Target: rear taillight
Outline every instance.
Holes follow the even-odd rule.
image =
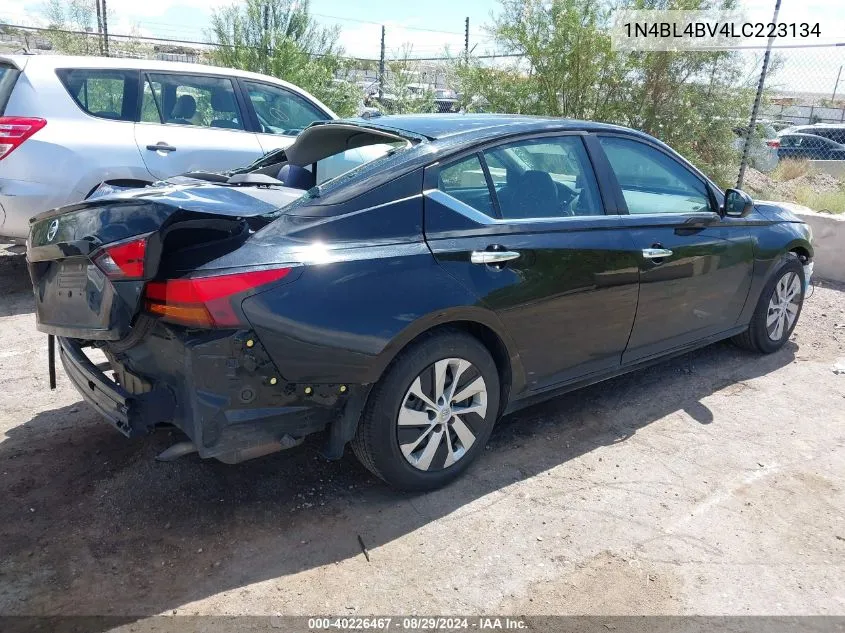
[[[106,247],[100,254],[95,256],[93,260],[97,267],[111,279],[138,279],[143,278],[147,241],[147,237]]]
[[[7,156],[31,136],[46,125],[46,120],[39,118],[7,116],[0,116],[0,161]]]
[[[248,272],[227,274],[200,278],[180,279],[149,282],[146,287],[145,306],[147,311],[169,322],[193,327],[212,328],[238,327],[242,324],[234,306],[233,300],[252,290],[285,277],[290,272],[288,267]]]
[[[780,141],[781,140],[777,139],[766,140],[766,145],[771,148],[779,148],[780,146]]]

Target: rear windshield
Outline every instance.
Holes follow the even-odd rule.
[[[11,65],[0,64],[0,115],[3,115],[7,104],[20,71]]]
[[[88,114],[95,117],[114,120],[134,121],[136,117],[139,72],[130,70],[92,69],[60,69],[55,71],[63,85],[79,107]]]

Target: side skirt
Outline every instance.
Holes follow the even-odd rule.
[[[695,350],[729,338],[744,331],[749,327],[745,324],[670,351],[661,355],[638,360],[608,371],[595,372],[568,382],[552,386],[541,391],[532,391],[510,401],[505,409],[503,416],[519,410],[596,383],[657,364]]]

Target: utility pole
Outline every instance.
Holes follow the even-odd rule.
[[[737,188],[741,188],[743,183],[751,141],[752,135],[755,131],[757,119],[771,53],[771,49],[774,41],[774,35],[768,39],[766,51],[764,55],[762,69],[753,106],[749,124],[746,134],[742,157],[737,182]],[[775,8],[772,23],[777,24],[778,17],[781,4],[781,0],[775,0]]]
[[[468,63],[469,53],[469,30],[470,18],[466,16],[465,21],[465,53],[464,55],[465,59],[465,63],[469,64]]]
[[[379,84],[378,95],[380,102],[383,98],[384,92],[383,92],[385,77],[385,26],[382,24],[381,31],[381,45],[380,50],[379,73]]]
[[[842,72],[843,67],[841,64],[838,72],[831,99],[831,104],[832,106],[835,99],[835,98],[838,86]]]
[[[100,0],[96,0],[95,5],[96,3],[97,30],[97,38],[99,53],[101,56],[104,53],[103,46],[102,34],[103,28]]]
[[[102,0],[102,11],[103,34],[104,50],[104,54],[107,58],[109,55],[108,27],[107,22],[107,7],[106,0]]]

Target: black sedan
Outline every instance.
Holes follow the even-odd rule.
[[[781,135],[776,141],[778,159],[807,160],[845,160],[845,145],[824,137],[806,133],[791,133]]]
[[[788,211],[731,189],[725,192],[662,142],[631,129],[580,121],[492,115],[422,115],[331,122],[310,126],[285,153],[230,177],[206,173],[165,186],[114,194],[33,218],[28,253],[40,330],[56,337],[65,372],[86,400],[129,437],[144,433],[165,422],[178,426],[189,438],[170,453],[194,452],[232,463],[297,445],[309,434],[322,433],[326,457],[339,458],[348,442],[366,467],[394,487],[429,490],[454,479],[482,452],[497,418],[526,405],[727,338],[757,352],[770,353],[784,345],[796,325],[812,269],[811,230]],[[323,161],[367,149],[370,159],[328,178]],[[108,360],[96,365],[86,354],[98,347]]]

